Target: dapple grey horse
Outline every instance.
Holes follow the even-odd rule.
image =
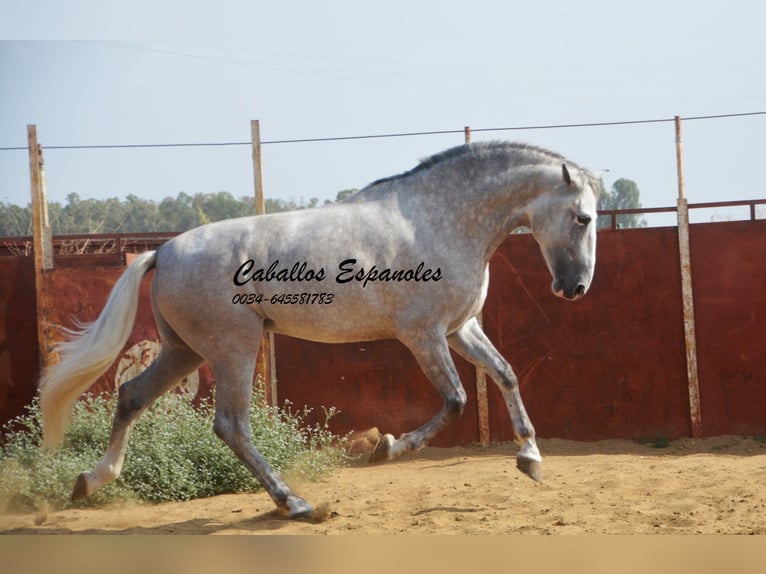
[[[127,341],[135,318],[140,283],[148,270],[155,269],[150,300],[162,344],[158,358],[139,376],[121,386],[109,447],[93,470],[79,474],[72,499],[88,496],[120,474],[132,423],[153,401],[207,361],[212,368],[216,383],[214,430],[264,486],[280,510],[292,518],[311,516],[314,508],[290,489],[252,444],[248,418],[257,350],[263,333],[269,331],[320,342],[346,342],[396,338],[406,345],[443,399],[445,405],[431,421],[397,439],[386,433],[370,459],[379,463],[420,448],[464,410],[467,400],[449,350],[484,368],[503,392],[518,444],[517,467],[534,479],[541,480],[541,455],[511,367],[484,334],[477,319],[488,290],[490,257],[509,232],[522,225],[531,229],[553,278],[553,294],[572,301],[587,293],[595,267],[598,179],[593,173],[551,151],[505,141],[459,146],[428,158],[406,173],[374,182],[344,201],[316,209],[228,220],[197,227],[136,258],[116,283],[98,320],[77,330],[59,349],[61,362],[44,372],[39,385],[44,424],[44,448],[61,442],[73,403],[113,362]]]

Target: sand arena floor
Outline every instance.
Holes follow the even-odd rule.
[[[73,509],[44,513],[11,513],[0,516],[0,534],[346,534],[518,534],[525,533],[548,534],[766,534],[766,444],[751,438],[725,436],[699,440],[681,439],[661,449],[621,439],[587,443],[551,439],[539,441],[544,458],[544,482],[536,483],[515,470],[514,444],[442,449],[432,448],[377,467],[356,461],[318,482],[293,485],[299,493],[325,511],[320,521],[289,521],[277,514],[266,493],[228,495],[177,503],[120,505],[95,509]]]

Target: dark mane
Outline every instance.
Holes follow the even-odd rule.
[[[467,155],[472,155],[476,157],[487,156],[498,153],[504,153],[512,156],[513,163],[517,165],[524,165],[528,163],[553,162],[561,162],[568,161],[558,153],[536,146],[516,142],[490,141],[462,145],[447,149],[422,160],[417,166],[403,173],[375,180],[360,191],[363,191],[382,184],[400,180],[432,168],[447,161]]]

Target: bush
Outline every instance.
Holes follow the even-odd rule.
[[[132,433],[120,478],[76,505],[98,506],[110,502],[135,499],[153,502],[189,499],[261,489],[258,482],[213,432],[213,405],[204,400],[199,407],[192,407],[188,397],[177,393],[168,393],[147,410],[137,421]],[[105,451],[118,398],[86,395],[76,406],[62,448],[53,454],[39,450],[42,434],[41,414],[37,400],[27,407],[27,413],[4,425],[0,447],[0,510],[9,503],[15,506],[65,508],[71,506],[69,499],[74,481],[79,473],[92,468]],[[344,460],[346,437],[338,437],[330,431],[329,422],[336,409],[325,410],[325,422],[310,427],[305,424],[309,409],[294,413],[289,402],[282,408],[266,406],[262,386],[257,385],[250,408],[253,441],[261,453],[277,471],[310,480],[317,480]]]

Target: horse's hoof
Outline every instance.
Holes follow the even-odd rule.
[[[395,440],[392,434],[384,434],[379,440],[374,450],[369,459],[370,464],[386,462],[391,459],[391,451]]]
[[[517,468],[522,472],[537,482],[542,482],[542,466],[541,462],[530,459],[529,458],[517,457]]]
[[[83,471],[77,478],[73,490],[71,501],[75,502],[90,495],[88,486],[89,480],[94,478],[92,473],[88,471]]]
[[[311,518],[314,511],[313,506],[303,499],[296,496],[289,497],[286,505],[288,510],[288,519],[294,520]]]

